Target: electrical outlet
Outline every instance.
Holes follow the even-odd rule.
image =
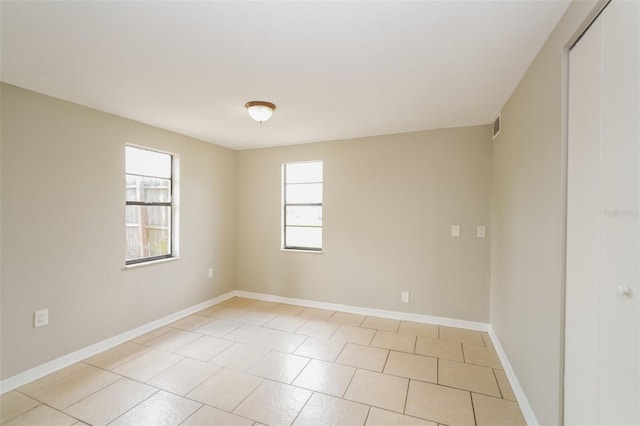
[[[209,268],[208,271],[208,276],[209,278],[213,278],[214,271],[213,268]]]
[[[486,227],[484,226],[478,226],[477,229],[477,238],[485,238],[486,236]]]
[[[454,237],[460,237],[461,231],[461,229],[460,225],[452,225],[451,228],[451,236]]]
[[[404,303],[409,303],[410,297],[410,293],[407,291],[402,291],[401,294],[401,302]]]
[[[35,328],[44,326],[48,325],[48,309],[44,309],[44,310],[35,311],[34,314],[34,323],[33,327]]]

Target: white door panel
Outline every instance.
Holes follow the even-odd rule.
[[[640,1],[613,1],[570,52],[568,177],[567,198],[567,252],[565,358],[565,424],[640,425],[640,152]]]

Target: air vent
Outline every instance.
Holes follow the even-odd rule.
[[[492,123],[492,140],[496,140],[495,139],[500,132],[501,128],[501,114],[498,114],[497,116]]]

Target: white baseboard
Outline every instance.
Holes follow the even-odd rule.
[[[249,292],[234,289],[233,293],[235,296],[280,303],[291,304],[308,307],[372,316],[375,316],[392,319],[418,322],[462,328],[485,332],[489,330],[489,324],[485,323],[434,316],[385,310],[324,302],[284,297],[266,294]]]
[[[489,324],[489,335],[493,343],[499,358],[503,366],[508,379],[526,422],[530,426],[538,426],[540,425],[530,404],[522,388],[503,348],[492,326]]]
[[[233,291],[172,314],[92,345],[43,364],[16,375],[0,381],[0,395],[15,389],[40,378],[73,364],[149,332],[153,330],[171,323],[192,314],[224,301],[234,296]]]

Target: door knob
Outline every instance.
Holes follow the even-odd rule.
[[[621,296],[625,296],[630,297],[631,291],[631,290],[629,287],[621,285],[618,285],[617,290],[618,294]]]

